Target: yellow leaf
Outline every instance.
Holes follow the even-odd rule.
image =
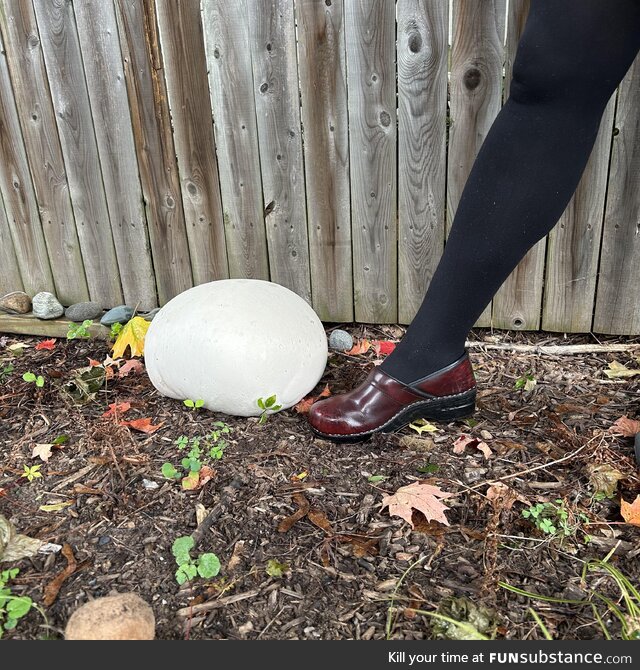
[[[302,480],[308,476],[308,472],[304,471],[294,476],[299,480]]]
[[[419,419],[408,426],[420,434],[423,432],[436,432],[439,430],[437,427],[423,419]]]
[[[57,503],[46,505],[42,505],[38,508],[42,511],[49,512],[54,512],[59,511],[74,504],[75,500],[68,500],[70,501],[65,501]]]
[[[624,365],[616,361],[609,363],[609,369],[603,372],[610,378],[622,378],[631,377],[636,375],[640,375],[640,370],[634,369],[629,369]]]
[[[150,322],[140,317],[136,316],[129,321],[121,330],[112,348],[113,354],[113,358],[122,358],[127,347],[130,346],[131,356],[142,356],[144,351],[144,341]]]

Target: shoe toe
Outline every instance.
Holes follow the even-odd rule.
[[[311,426],[319,432],[330,434],[341,434],[347,432],[347,427],[344,420],[344,414],[338,411],[336,405],[336,398],[328,398],[317,401],[310,407],[308,415],[308,421]]]

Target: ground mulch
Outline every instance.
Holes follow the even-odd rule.
[[[562,599],[584,600],[593,584],[602,595],[617,599],[621,593],[602,572],[580,581],[584,562],[614,552],[609,560],[637,586],[640,582],[640,528],[622,521],[619,498],[632,502],[640,492],[640,475],[631,440],[608,431],[620,416],[640,419],[640,376],[610,380],[603,372],[613,360],[636,369],[640,351],[552,355],[469,347],[479,389],[475,422],[456,421],[421,434],[410,428],[360,444],[338,445],[313,436],[303,415],[292,408],[270,416],[266,422],[196,410],[158,394],[144,371],[111,380],[86,404],[77,404],[60,391],[74,370],[105,359],[109,344],[99,340],[57,340],[54,350],[35,350],[39,337],[7,336],[0,338],[0,369],[10,361],[15,370],[0,380],[0,510],[21,533],[67,547],[64,552],[22,560],[13,591],[42,604],[46,588],[73,558],[76,564],[46,611],[48,628],[33,610],[7,638],[60,638],[71,612],[88,600],[114,592],[135,591],[154,607],[158,638],[301,639],[433,639],[432,619],[420,611],[459,612],[478,605],[489,609],[495,620],[494,633],[498,638],[539,639],[543,636],[529,609],[533,607],[555,639],[603,638],[591,607],[535,600],[506,590],[503,584]],[[232,428],[224,456],[213,465],[215,476],[199,490],[189,493],[160,473],[164,461],[178,462],[177,437],[206,435],[220,419]],[[413,515],[414,527],[380,507],[383,495],[423,479],[455,495],[447,500],[449,527]],[[170,545],[177,536],[195,535],[198,552],[215,552],[223,565],[218,577],[179,587]],[[357,357],[331,351],[325,374],[312,393],[316,395],[328,384],[333,395],[352,389],[379,359],[373,349]],[[472,342],[530,344],[640,343],[640,338],[472,330]],[[571,531],[566,537],[548,537],[521,515],[529,505],[562,499]],[[612,498],[595,496],[589,467],[608,463],[623,475]],[[131,403],[125,419],[148,418],[161,427],[149,435],[118,424],[121,417],[101,415],[115,402]],[[398,339],[404,330],[400,326],[346,326],[356,339]],[[464,433],[477,437],[492,449],[490,459],[472,446],[455,455],[452,443]],[[33,447],[69,435],[46,463],[32,457]],[[42,477],[29,482],[21,476],[25,465],[41,464]],[[528,373],[538,382],[531,391],[515,388],[516,381]],[[42,389],[21,379],[26,370],[45,376]],[[271,558],[286,567],[281,578],[266,573]],[[31,345],[18,357],[6,347],[19,341]],[[619,622],[610,616],[604,620],[614,638],[619,635]],[[73,503],[56,511],[41,511],[41,505]],[[490,486],[502,478],[503,489]]]

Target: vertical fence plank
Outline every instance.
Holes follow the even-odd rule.
[[[443,251],[444,239],[446,138],[448,68],[447,60],[448,3],[434,3],[427,0],[398,0],[397,58],[398,62],[398,202],[399,323],[411,323],[420,306]]]
[[[298,51],[304,137],[304,151],[309,232],[309,246],[312,292],[312,304],[322,321],[353,321],[353,291],[350,214],[349,157],[344,16],[344,0],[334,0],[329,5],[315,0],[296,0],[298,31]]]
[[[601,256],[593,328],[593,332],[615,334],[639,335],[640,330],[640,191],[637,187],[640,182],[640,57],[637,57],[620,86],[615,123],[618,132],[614,135],[607,195]]]
[[[498,290],[494,296],[491,320],[493,327],[518,330],[537,330],[540,326],[540,315],[543,287],[546,240],[546,236],[531,248]],[[505,101],[509,94],[513,64],[519,41],[529,10],[529,0],[511,0],[509,7],[508,26],[506,51],[507,71],[504,82],[503,97]]]
[[[125,302],[142,310],[158,306],[152,261],[135,150],[115,14],[113,3],[97,0],[84,0],[74,6],[100,160],[124,294]]]
[[[3,202],[1,192],[0,195],[0,295],[13,291],[19,290],[23,290],[23,283],[20,274],[16,255]]]
[[[505,0],[488,0],[481,2],[470,0],[453,0],[453,28],[450,91],[450,127],[448,157],[447,200],[447,236],[450,229],[461,195],[478,152],[494,120],[501,108],[503,83]],[[473,327],[485,327],[490,325],[491,303],[489,303]]]
[[[247,10],[247,0],[202,0],[203,22],[210,88],[211,103],[215,125],[215,135],[220,172],[220,178],[230,276],[269,280],[269,274],[259,156]]]
[[[395,68],[395,3],[384,0],[352,0],[345,5],[346,14],[345,19],[346,31],[351,37],[347,42],[348,102],[349,112],[352,227],[355,319],[361,322],[397,322],[397,228],[396,187],[397,183],[396,150],[397,138]]]
[[[300,116],[300,109],[293,0],[249,0],[248,5],[254,86],[267,239],[268,243],[271,280],[289,288],[310,303],[311,299],[307,221]]]
[[[198,284],[210,281],[227,278],[229,274],[222,216],[222,209],[207,77],[207,69],[199,0],[156,0],[169,105],[172,119],[175,146],[194,283]]]
[[[30,0],[3,0],[0,20],[18,115],[21,122],[24,143],[47,247],[58,299],[65,305],[89,299],[89,295],[80,246],[71,204],[63,160],[33,6]]]
[[[0,189],[19,267],[25,292],[32,296],[41,291],[55,291],[54,283],[32,183],[17,112],[12,93],[12,88],[6,60],[4,44],[0,34]]]
[[[50,0],[46,2],[35,2],[34,6],[43,52],[69,188],[91,299],[106,307],[121,304],[123,298],[119,272],[100,167],[82,61],[72,5],[66,0]]]
[[[178,173],[164,79],[164,69],[159,49],[156,19],[155,0],[116,0],[116,12],[133,128],[133,133],[145,203],[149,233],[153,257],[159,305],[163,305],[175,296],[193,286],[193,282]]]

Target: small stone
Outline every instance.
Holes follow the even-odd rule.
[[[65,631],[65,640],[151,640],[155,638],[155,619],[152,608],[136,594],[130,593],[124,593],[95,599],[83,605],[73,613],[68,622]]]
[[[104,535],[99,537],[98,541],[98,545],[103,546],[110,543],[111,541],[111,537],[107,535]]]
[[[145,479],[143,479],[143,485],[146,490],[154,490],[159,488],[159,484],[156,482],[151,480]]]
[[[76,303],[66,308],[65,313],[65,317],[74,322],[82,323],[85,320],[92,320],[102,315],[103,310],[101,305],[95,302],[90,301],[86,302]]]
[[[110,326],[116,323],[120,323],[125,324],[133,317],[134,309],[125,305],[121,305],[111,309],[104,314],[100,321],[101,324],[105,326]]]
[[[476,482],[483,478],[487,473],[487,469],[481,468],[466,468],[463,473],[463,477],[466,483],[471,484]]]
[[[158,313],[162,308],[158,307],[146,313],[140,314],[141,317],[148,321],[152,321],[153,319]]]
[[[64,307],[51,292],[40,292],[33,297],[32,302],[32,309],[35,316],[40,319],[52,319],[60,317],[64,312]]]
[[[349,351],[353,346],[353,338],[349,333],[343,330],[337,329],[331,332],[329,339],[329,348],[339,351]]]
[[[480,431],[481,437],[485,440],[489,440],[493,439],[493,435],[488,431],[486,430],[482,430]]]
[[[28,313],[31,309],[31,298],[25,293],[21,291],[14,291],[3,296],[0,300],[0,310],[13,314],[23,314]]]

